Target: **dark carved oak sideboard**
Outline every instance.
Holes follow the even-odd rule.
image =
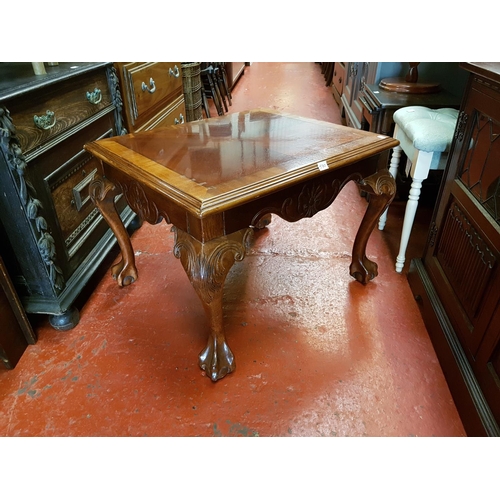
[[[111,231],[89,199],[88,188],[96,170],[96,160],[82,148],[87,142],[124,133],[122,122],[122,100],[115,70],[112,63],[61,63],[57,66],[47,68],[47,74],[35,76],[30,63],[0,63],[0,215],[7,237],[0,243],[10,257],[5,263],[27,313],[48,313],[53,327],[64,331],[73,327],[79,322],[79,313],[73,304],[76,298],[116,241]],[[122,198],[116,201],[126,227],[136,216]]]
[[[498,436],[500,419],[500,63],[463,63],[462,67],[470,72],[440,193],[433,216],[423,258],[412,261],[408,278],[413,292],[420,306],[423,317],[463,423],[468,434],[476,436]]]

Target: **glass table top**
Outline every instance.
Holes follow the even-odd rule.
[[[294,183],[320,175],[325,171],[340,168],[394,147],[398,142],[392,138],[335,124],[262,109],[229,114],[219,117],[104,139],[85,145],[86,149],[103,161],[105,170],[109,164],[125,173],[133,180],[145,183],[163,195],[200,210],[210,205],[211,210],[229,203],[241,203],[248,199],[282,189]]]
[[[182,126],[154,130],[110,139],[161,165],[206,187],[210,187],[251,175],[263,170],[278,168],[284,171],[288,171],[325,160],[359,138],[359,131],[336,125],[287,115],[277,114],[259,110],[237,113],[214,119],[188,123]]]

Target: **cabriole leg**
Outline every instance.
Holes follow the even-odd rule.
[[[352,262],[350,266],[350,274],[358,281],[364,284],[376,277],[378,273],[376,263],[369,260],[366,256],[366,248],[368,240],[380,216],[390,203],[395,196],[396,188],[395,180],[387,169],[381,169],[374,174],[360,181],[360,188],[370,194],[368,206],[359,228],[354,242],[352,256]]]
[[[111,268],[113,278],[116,279],[120,286],[125,286],[130,284],[137,280],[138,276],[137,270],[135,264],[135,259],[129,235],[116,209],[114,202],[115,195],[119,194],[116,186],[108,179],[97,175],[89,185],[89,191],[90,197],[110,227],[117,239],[121,252],[121,260]]]
[[[223,287],[226,277],[234,262],[243,260],[253,229],[249,228],[204,243],[200,242],[185,232],[173,226],[175,237],[174,255],[179,258],[197,294],[201,300],[209,322],[210,330],[206,348],[199,354],[199,365],[214,382],[235,370],[234,356],[226,342],[223,325],[223,309],[222,305]]]

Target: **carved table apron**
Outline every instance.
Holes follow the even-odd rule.
[[[369,203],[354,241],[350,274],[363,285],[377,275],[377,265],[365,256],[367,241],[379,217],[395,196],[395,183],[387,169],[388,151],[399,144],[392,138],[333,124],[260,109],[154,130],[105,139],[88,144],[84,147],[102,161],[99,170],[90,186],[90,196],[117,237],[121,252],[121,261],[112,267],[112,274],[120,286],[128,285],[138,278],[130,239],[114,207],[114,197],[122,191],[131,208],[144,220],[152,224],[165,220],[175,233],[174,255],[179,258],[205,310],[210,326],[207,347],[199,354],[199,365],[214,382],[235,369],[234,357],[225,340],[222,310],[223,287],[227,274],[234,263],[243,259],[253,231],[269,224],[273,213],[290,222],[310,217],[329,206],[347,182],[353,181],[368,194]]]

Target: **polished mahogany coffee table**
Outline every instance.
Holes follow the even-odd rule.
[[[165,219],[175,233],[174,255],[179,258],[206,311],[210,326],[207,347],[199,354],[199,365],[214,382],[235,369],[234,357],[225,340],[222,307],[223,285],[233,262],[243,260],[252,232],[269,224],[272,213],[290,222],[312,216],[330,205],[347,182],[354,181],[370,200],[354,241],[350,274],[363,285],[377,275],[377,265],[365,256],[367,241],[379,217],[395,196],[395,183],[387,169],[389,150],[399,144],[392,138],[338,125],[261,109],[257,109],[150,131],[104,139],[88,144],[84,147],[102,162],[90,187],[90,196],[115,234],[121,250],[121,261],[112,267],[112,274],[121,287],[134,282],[138,276],[130,239],[114,206],[114,197],[122,192],[130,206],[143,221],[156,224]]]

